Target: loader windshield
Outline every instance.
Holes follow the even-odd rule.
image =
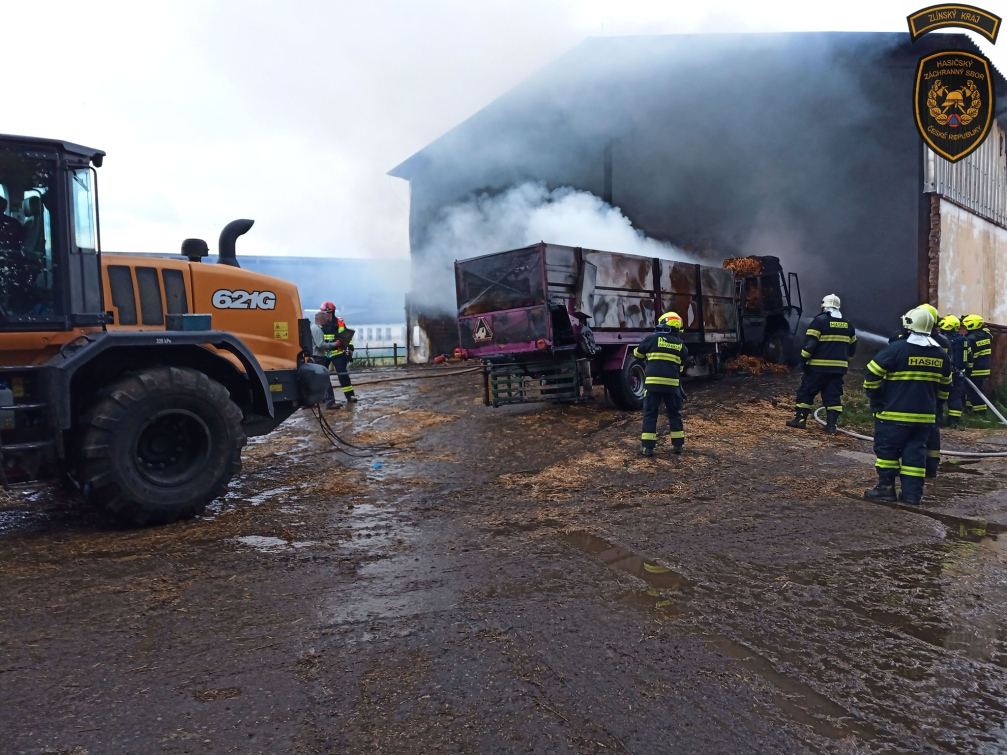
[[[0,308],[0,321],[44,319],[55,314],[54,275],[51,210],[55,201],[55,162],[12,149],[0,148]]]

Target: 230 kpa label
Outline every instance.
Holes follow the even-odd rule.
[[[257,291],[249,292],[242,290],[232,290],[221,289],[214,292],[212,299],[213,307],[220,309],[253,309],[274,310],[276,303],[276,294],[270,291]]]

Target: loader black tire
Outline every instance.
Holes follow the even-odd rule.
[[[646,372],[646,366],[644,362],[632,356],[628,356],[621,370],[611,370],[603,373],[603,379],[607,390],[614,404],[619,408],[626,411],[636,411],[642,408],[644,392],[644,383]]]
[[[87,499],[134,526],[169,523],[203,513],[208,503],[225,493],[230,479],[241,470],[241,450],[246,441],[240,409],[232,402],[226,388],[199,371],[180,367],[156,367],[126,376],[107,388],[82,416],[80,440],[77,455],[78,480]]]

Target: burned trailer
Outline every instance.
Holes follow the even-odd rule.
[[[632,349],[653,330],[659,314],[673,309],[682,315],[684,325],[682,336],[696,362],[684,372],[691,377],[718,373],[724,359],[746,350],[783,362],[793,350],[791,345],[801,309],[790,304],[791,284],[778,269],[759,261],[757,274],[739,276],[730,269],[543,243],[532,246],[455,262],[460,351],[463,356],[485,361],[485,402],[492,406],[539,401],[564,402],[581,400],[587,380],[601,381],[618,407],[629,410],[639,408],[643,399],[645,365],[632,356]]]

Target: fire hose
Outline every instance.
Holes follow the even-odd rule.
[[[312,409],[312,414],[318,423],[323,435],[333,447],[343,453],[356,458],[364,458],[378,451],[394,452],[395,444],[385,443],[366,446],[357,446],[340,437],[330,425],[319,407],[315,405]],[[470,373],[482,370],[482,366],[460,370],[454,370],[435,374],[413,375],[374,380],[357,384],[357,386],[417,379],[441,377]],[[365,453],[358,454],[347,451],[343,446]],[[350,373],[343,373],[335,372],[337,376],[341,374],[347,375]]]
[[[982,458],[1007,457],[1007,451],[999,452],[973,452],[953,451],[941,449],[940,454],[947,456],[973,458],[981,457]],[[1007,426],[1007,421],[991,402],[983,395],[969,379],[965,377],[967,383],[1002,422]],[[874,442],[873,437],[841,428],[837,428],[837,432],[859,439]],[[819,416],[826,408],[819,407],[814,413],[813,417],[823,427],[828,423]]]

